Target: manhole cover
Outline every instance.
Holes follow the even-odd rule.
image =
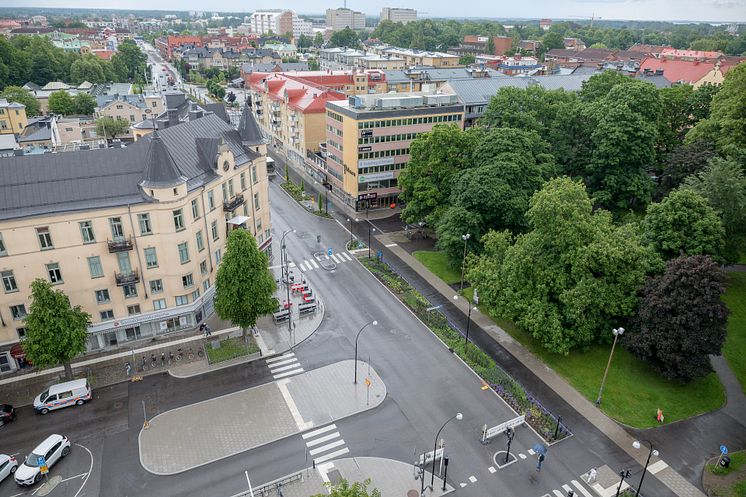
[[[121,402],[115,402],[113,406],[115,408],[113,409],[118,409],[122,408],[124,404]]]
[[[407,497],[419,497],[419,493],[417,490],[413,489],[407,492]]]

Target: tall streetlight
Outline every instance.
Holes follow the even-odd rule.
[[[596,402],[595,402],[597,406],[601,404],[602,394],[604,386],[607,376],[612,359],[615,347],[618,337],[624,333],[624,328],[620,327],[612,330],[614,338],[610,354],[600,388],[598,396]]]
[[[467,322],[465,338],[464,346],[465,350],[468,346],[468,341],[470,326],[471,318],[470,318],[472,310],[477,310],[477,309],[468,298],[465,297],[468,305]],[[454,301],[458,301],[459,297],[460,296],[456,295],[452,297]]]
[[[368,257],[369,261],[371,257],[371,224],[369,220],[368,222]],[[374,229],[373,227],[372,231],[376,231],[375,227]]]
[[[352,220],[351,218],[347,218],[347,220],[350,224],[350,230],[349,228],[350,233],[350,237],[349,248],[352,249],[353,235],[353,227]]]
[[[441,427],[437,433],[435,439],[433,455],[433,463],[431,475],[431,489],[434,485],[434,477],[436,457],[438,439],[441,432],[449,422],[455,419],[459,421],[463,419],[463,415],[460,412],[455,415],[447,420]]]
[[[470,238],[470,235],[471,234],[467,233],[461,236],[464,241],[464,247],[462,264],[461,273],[461,277],[460,290],[463,291],[464,278],[465,266],[465,260],[467,252],[467,242]]]
[[[376,326],[378,324],[376,319],[365,324],[358,332],[356,336],[355,343],[354,366],[354,384],[358,383],[357,382],[357,369],[358,347],[358,340],[360,335],[365,328],[370,325]]]
[[[292,333],[291,323],[292,317],[292,311],[290,297],[290,285],[289,272],[288,261],[286,251],[286,246],[284,240],[287,235],[291,233],[295,233],[296,229],[289,229],[284,232],[281,239],[281,255],[285,276],[285,282],[287,298],[286,302],[288,307],[288,329],[289,333]]]
[[[654,447],[651,441],[647,440],[642,440],[642,442],[646,442],[650,447],[649,455],[648,455],[638,487],[636,492],[635,497],[639,497],[640,490],[652,455],[658,457],[659,453]],[[641,442],[636,440],[633,443],[633,447],[638,450],[641,446]]]

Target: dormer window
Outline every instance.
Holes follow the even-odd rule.
[[[227,160],[223,162],[223,170],[227,172],[229,170],[230,166],[229,160],[228,162]]]
[[[177,188],[173,188],[173,192],[174,196],[177,196],[178,194],[178,190]]]

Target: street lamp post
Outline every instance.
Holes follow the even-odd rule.
[[[290,298],[290,290],[289,267],[287,255],[286,250],[286,246],[284,240],[287,235],[296,231],[295,229],[289,229],[284,232],[281,241],[281,257],[285,275],[285,281],[287,300],[286,299],[288,314],[288,330],[292,335],[292,329],[291,325],[292,317],[292,310]]]
[[[368,222],[368,257],[369,261],[371,257],[371,224],[369,220]],[[375,228],[373,228],[373,231],[375,231]]]
[[[639,497],[640,492],[642,485],[651,457],[651,456],[655,455],[656,457],[660,454],[654,447],[651,441],[647,440],[642,440],[642,442],[646,442],[650,447],[650,450],[644,467],[638,487],[636,492],[635,497]],[[641,441],[634,440],[633,447],[638,450],[641,446]]]
[[[471,234],[467,233],[461,236],[464,241],[464,247],[462,264],[461,273],[461,277],[460,290],[463,291],[464,278],[465,266],[465,259],[467,252],[467,242],[470,238],[470,235]]]
[[[614,338],[612,346],[607,364],[600,388],[598,396],[596,402],[595,402],[597,406],[601,404],[602,394],[604,386],[607,376],[612,359],[615,347],[618,337],[624,333],[624,328],[620,327],[612,330]]]
[[[355,339],[354,367],[354,384],[358,383],[357,382],[357,369],[358,347],[358,340],[360,335],[365,328],[370,325],[376,326],[378,324],[376,319],[365,324],[358,332]]]
[[[515,435],[515,433],[513,429],[509,427],[506,431],[505,433],[507,437],[508,442],[507,443],[507,448],[505,462],[507,464],[509,460],[510,454],[510,449],[511,443]]]
[[[459,421],[463,419],[463,415],[460,412],[455,415],[447,420],[441,427],[438,431],[435,438],[434,448],[433,455],[433,462],[431,476],[431,483],[430,487],[433,488],[434,484],[434,477],[436,457],[438,439],[441,432],[449,422],[455,419],[459,420]],[[424,477],[424,471],[423,473],[423,479]]]
[[[470,326],[471,318],[470,318],[472,310],[476,310],[476,307],[473,306],[471,301],[467,297],[466,300],[468,304],[468,308],[466,328],[464,347],[466,349],[468,346],[468,342]],[[453,297],[454,301],[457,301],[460,297],[457,295]]]
[[[621,470],[619,474],[621,478],[620,481],[619,485],[617,489],[615,497],[619,497],[622,485],[625,479],[629,477],[631,473],[630,470]]]
[[[352,249],[353,235],[353,233],[352,228],[353,230],[352,220],[353,219],[349,218],[347,220],[350,224],[350,237],[349,248]]]

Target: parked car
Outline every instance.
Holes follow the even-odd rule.
[[[15,473],[18,467],[18,463],[15,457],[6,455],[4,454],[0,454],[0,483],[9,475]]]
[[[0,427],[10,422],[15,420],[16,416],[16,412],[12,405],[4,404],[0,404]]]
[[[40,414],[46,414],[51,410],[59,409],[65,407],[76,405],[80,406],[92,398],[92,391],[86,379],[80,379],[57,384],[51,386],[35,398],[33,404],[35,411]]]
[[[24,463],[19,466],[15,472],[15,480],[18,485],[25,486],[29,486],[39,482],[43,477],[41,470],[41,463],[44,462],[49,469],[62,458],[68,455],[71,449],[71,444],[68,438],[57,434],[51,435],[35,448],[25,459]]]

